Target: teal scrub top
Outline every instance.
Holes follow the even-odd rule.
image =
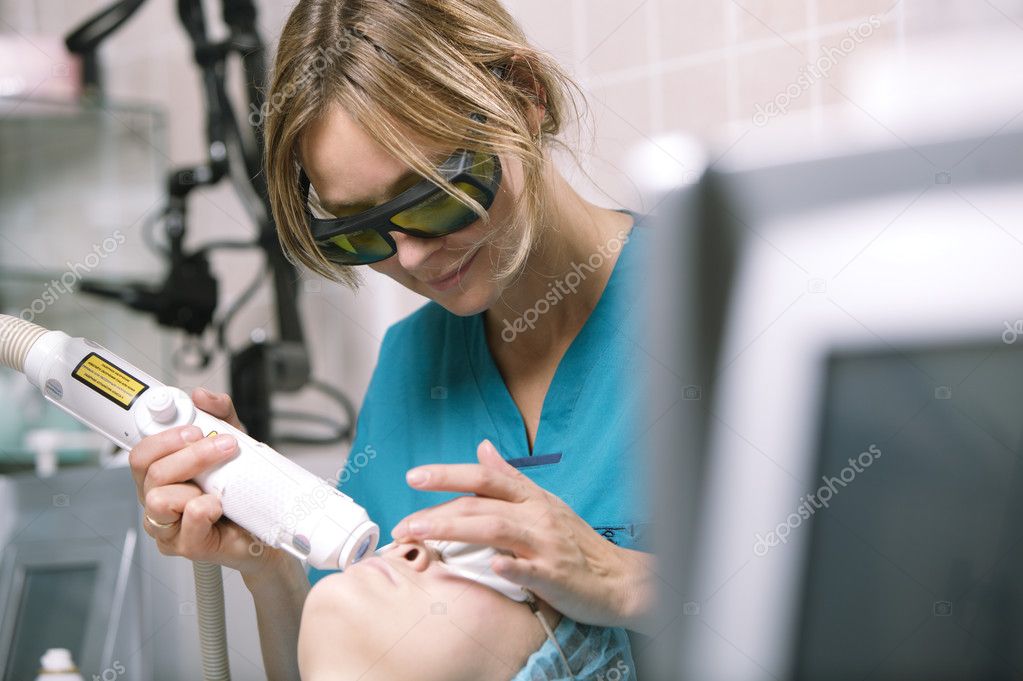
[[[615,266],[598,303],[560,361],[545,398],[532,453],[529,449],[525,424],[492,357],[485,337],[483,313],[461,317],[432,301],[387,329],[358,421],[351,453],[337,476],[339,489],[360,504],[381,528],[381,545],[390,541],[390,530],[406,515],[453,498],[458,494],[419,491],[408,487],[404,476],[409,469],[422,464],[476,463],[476,444],[488,437],[507,461],[542,487],[561,498],[597,532],[616,545],[645,550],[644,532],[649,517],[642,498],[649,487],[644,466],[648,459],[642,437],[649,425],[642,402],[649,358],[642,346],[646,331],[643,281],[648,268],[647,244],[651,237],[642,215],[623,210],[634,218],[633,228],[601,247],[601,251],[552,282],[548,296],[523,313],[522,324],[535,323],[566,297],[605,258],[619,251]],[[311,568],[309,579],[312,584],[331,572]],[[515,332],[507,326],[502,333],[507,341]]]

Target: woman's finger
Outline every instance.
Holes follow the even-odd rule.
[[[520,505],[505,501],[484,497],[470,495],[458,497],[435,506],[411,513],[400,521],[392,531],[392,536],[396,539],[403,537],[411,537],[407,526],[412,522],[427,523],[437,520],[442,520],[475,516],[502,516],[513,519],[520,519]]]
[[[221,434],[211,438],[205,438],[170,456],[156,460],[148,469],[143,485],[143,495],[147,495],[150,490],[154,488],[190,480],[206,470],[225,461],[236,454],[237,444],[233,435]]]
[[[437,464],[417,467],[410,470],[406,477],[409,485],[420,490],[472,493],[482,496],[514,502],[523,501],[530,496],[531,490],[521,481],[489,468],[476,464]]]
[[[498,451],[489,439],[485,439],[478,444],[477,451],[477,458],[480,464],[515,479],[529,480],[520,470],[510,464]]]
[[[449,517],[426,521],[418,521],[407,524],[408,537],[424,540],[455,541],[488,546],[509,551],[524,557],[530,557],[536,554],[535,534],[529,526],[509,518],[498,516],[478,516],[476,517]]]
[[[136,484],[138,500],[142,503],[144,496],[143,484],[150,466],[159,459],[176,452],[201,439],[203,434],[198,427],[189,425],[170,429],[165,431],[142,439],[129,453],[129,464]]]
[[[192,483],[177,483],[153,488],[146,494],[143,506],[146,514],[155,522],[162,524],[176,523],[180,520],[186,504],[192,499],[203,494],[202,490],[196,485]]]
[[[477,458],[480,464],[445,464],[421,466],[408,470],[407,481],[410,486],[421,490],[463,492],[516,502],[524,500],[534,495],[543,494],[543,489],[506,461],[487,438],[477,445]]]
[[[541,578],[539,566],[533,561],[518,557],[499,554],[491,560],[491,570],[497,575],[531,590],[542,592],[542,588],[547,582]]]
[[[179,540],[181,546],[192,551],[199,549],[205,550],[209,549],[211,528],[220,518],[223,514],[221,503],[215,495],[209,494],[202,494],[188,501],[183,510]]]
[[[247,432],[238,417],[232,398],[227,393],[214,393],[202,387],[197,387],[192,392],[192,399],[198,408],[212,415],[225,421],[242,431]]]

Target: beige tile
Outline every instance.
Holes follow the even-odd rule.
[[[564,63],[574,60],[573,49],[577,27],[574,19],[572,3],[568,0],[557,0],[553,2],[546,0],[506,0],[505,6],[522,27],[530,40],[538,47],[551,53]]]
[[[596,130],[598,143],[614,143],[622,141],[630,142],[635,136],[649,135],[652,131],[652,118],[650,108],[650,95],[651,79],[644,77],[631,82],[620,84],[588,93],[591,112]]]
[[[807,18],[807,7],[809,0],[721,0],[735,5],[739,40],[743,42],[775,37],[779,34],[784,35],[799,31],[803,31],[808,27]]]
[[[950,30],[961,31],[966,30],[1003,29],[1013,31],[1023,27],[1023,4],[1016,0],[994,0],[970,2],[956,1],[948,1],[940,3],[903,0],[901,7],[905,16],[907,37],[912,38]]]
[[[584,68],[593,73],[601,73],[639,66],[648,63],[648,49],[646,7],[651,0],[586,0],[584,24],[586,28],[582,43],[584,52],[579,58]]]
[[[658,19],[662,57],[666,59],[688,56],[725,47],[727,38],[726,29],[727,8],[722,0],[659,0]]]
[[[898,11],[898,7],[908,0],[857,0],[853,1],[847,0],[816,0],[818,4],[818,22],[823,25],[830,23],[874,15],[882,16],[892,10],[892,17]],[[933,7],[934,3],[928,1],[927,5]]]
[[[737,68],[738,88],[738,119],[743,120],[754,120],[754,116],[758,114],[758,120],[763,121],[765,114],[769,120],[791,111],[809,108],[812,102],[812,89],[820,87],[819,79],[807,77],[808,61],[804,55],[810,54],[806,43],[795,43],[795,49],[786,45],[771,48],[744,55],[739,58]]]
[[[873,20],[860,23],[851,23],[844,31],[822,35],[820,39],[820,52],[817,62],[821,68],[827,71],[826,78],[822,79],[823,102],[827,104],[846,101],[842,93],[848,94],[856,71],[863,68],[863,58],[875,51],[888,49],[894,46],[898,37],[898,26],[893,19],[883,20],[878,17]]]
[[[666,131],[682,131],[706,138],[727,119],[727,73],[724,60],[664,74],[663,105],[662,117]]]
[[[650,78],[643,79],[590,92],[591,117],[588,122],[595,132],[591,144],[590,130],[585,131],[581,141],[580,156],[583,166],[597,184],[597,188],[592,187],[589,180],[578,178],[579,186],[584,195],[603,205],[611,205],[604,193],[609,194],[616,203],[628,206],[640,205],[641,197],[633,180],[626,171],[626,159],[629,152],[638,142],[652,135],[652,118],[650,110]]]

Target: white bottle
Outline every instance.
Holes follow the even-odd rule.
[[[69,650],[62,648],[53,648],[47,650],[45,654],[40,658],[41,666],[40,672],[35,681],[83,681],[83,677],[79,673]]]

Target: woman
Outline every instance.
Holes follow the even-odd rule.
[[[303,681],[386,680],[445,681],[495,679],[530,681],[537,679],[623,679],[635,672],[627,637],[621,629],[579,624],[535,598],[529,602],[476,581],[476,558],[463,562],[464,553],[487,555],[486,550],[461,544],[453,556],[441,547],[455,545],[449,542],[396,544],[338,574],[319,581],[306,598],[299,641],[299,666]]]
[[[623,630],[581,624],[561,615],[539,600],[528,604],[473,580],[477,566],[465,571],[450,571],[446,553],[434,549],[447,543],[399,543],[341,572],[320,580],[305,601],[298,647],[300,673],[303,681],[385,680],[390,681],[476,681],[483,679],[623,679],[634,673],[634,664]]]
[[[358,422],[351,456],[340,485],[399,541],[448,540],[495,546],[512,554],[495,560],[493,571],[527,587],[568,617],[586,624],[642,630],[654,580],[651,556],[638,550],[647,516],[642,504],[645,415],[641,405],[644,365],[641,285],[646,237],[636,214],[597,207],[579,196],[554,166],[550,154],[570,110],[572,82],[548,56],[535,50],[497,0],[303,0],[293,9],[280,39],[266,114],[266,176],[282,245],[291,258],[320,274],[355,287],[360,267],[369,266],[432,301],[387,331]],[[293,557],[273,551],[250,555],[251,536],[221,518],[219,503],[186,481],[234,452],[232,439],[201,440],[195,429],[184,428],[149,438],[132,451],[132,464],[151,534],[165,553],[218,562],[240,570],[255,600],[266,667],[270,678],[295,678],[299,620],[306,593],[323,573],[304,574]],[[196,391],[198,407],[235,421],[229,397]]]

